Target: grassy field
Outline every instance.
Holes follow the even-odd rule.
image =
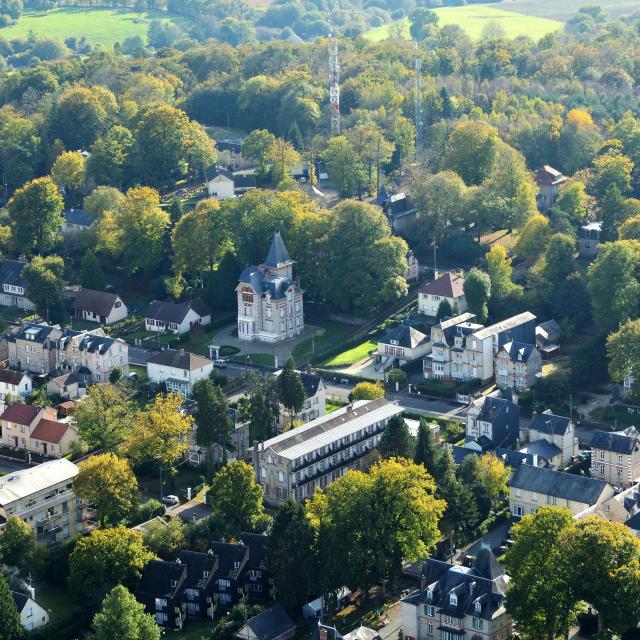
[[[521,13],[480,5],[470,5],[459,7],[447,7],[434,10],[439,15],[440,25],[456,24],[463,28],[472,39],[480,39],[487,25],[498,25],[511,39],[523,34],[537,40],[548,33],[561,29],[563,25],[560,21],[545,18],[528,16]],[[409,23],[407,18],[396,23],[387,24],[369,31],[365,35],[368,39],[377,42],[385,39],[400,32],[404,37],[409,37]]]
[[[353,348],[343,352],[321,363],[322,366],[335,367],[351,365],[367,357],[371,351],[377,349],[377,344],[370,340],[368,340]]]
[[[550,2],[550,0],[503,0],[502,2],[491,5],[496,8],[542,17],[565,21],[572,17],[580,8],[588,4],[585,0],[564,0],[560,2]],[[610,19],[615,19],[622,15],[632,13],[638,10],[638,0],[598,0],[595,4],[601,7]]]
[[[346,340],[353,334],[356,329],[354,326],[336,321],[330,320],[315,321],[309,320],[310,324],[315,324],[321,327],[321,332],[312,339],[311,338],[302,342],[294,347],[292,355],[298,366],[301,366],[306,363],[328,351],[335,348]]]
[[[243,138],[247,136],[247,131],[242,129],[234,128],[230,127],[210,126],[205,127],[208,134],[213,138],[217,140],[221,139],[230,138]]]
[[[93,45],[100,44],[110,48],[117,42],[122,43],[126,37],[141,36],[146,43],[149,22],[155,18],[167,22],[172,22],[180,26],[186,26],[185,18],[169,17],[164,12],[143,12],[141,17],[138,13],[108,9],[64,8],[50,11],[46,14],[29,11],[25,12],[15,25],[0,29],[0,35],[6,39],[25,37],[32,31],[41,37],[53,37],[63,40],[68,37],[85,37]]]

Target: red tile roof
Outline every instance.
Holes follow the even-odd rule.
[[[66,432],[70,425],[67,423],[60,422],[47,419],[41,419],[31,435],[31,438],[50,443],[59,443]]]
[[[449,298],[457,298],[464,295],[464,278],[458,274],[445,273],[434,281],[425,285],[419,289],[420,293],[431,295],[436,295]]]
[[[7,407],[0,417],[0,420],[4,420],[15,423],[29,426],[40,411],[40,408],[30,405],[16,403]]]

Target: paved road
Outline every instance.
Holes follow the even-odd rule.
[[[398,637],[398,632],[402,625],[402,607],[399,601],[385,612],[389,623],[377,631],[382,640],[395,639]]]
[[[2,459],[0,459],[0,472],[5,474],[17,471],[23,470],[30,467],[25,462]]]
[[[406,393],[388,393],[387,398],[394,401],[407,410],[425,416],[442,418],[450,420],[464,421],[465,418],[466,406],[455,402],[442,401],[438,400],[427,400],[414,396],[410,396]]]
[[[132,364],[141,366],[145,366],[148,359],[153,356],[157,352],[146,348],[129,345],[128,354],[129,364]]]

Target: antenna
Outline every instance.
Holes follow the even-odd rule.
[[[329,44],[330,85],[330,105],[331,127],[331,135],[335,136],[340,134],[340,95],[339,78],[340,70],[338,54],[338,43],[337,38],[330,35]]]
[[[423,129],[423,112],[421,94],[421,70],[422,62],[419,56],[417,41],[414,41],[415,56],[414,61],[415,87],[415,110],[414,121],[416,133],[415,136],[415,142],[416,152],[422,147]]]

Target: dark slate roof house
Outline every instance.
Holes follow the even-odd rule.
[[[191,371],[207,365],[211,364],[211,360],[203,356],[182,350],[166,349],[149,358],[148,362],[154,364],[162,365],[170,368]]]
[[[288,640],[294,637],[295,633],[295,625],[280,605],[276,605],[272,607],[248,620],[242,628],[233,635],[238,640]]]
[[[592,433],[591,448],[612,452],[618,454],[624,454],[629,455],[635,451],[640,445],[637,435],[630,435],[619,432],[607,432],[596,430]]]
[[[419,293],[449,298],[458,298],[464,295],[464,277],[458,274],[454,274],[447,272],[431,282],[423,286],[419,289]]]
[[[127,311],[122,300],[117,294],[85,288],[82,288],[74,300],[73,305],[75,316],[81,319],[99,322],[103,324],[109,324],[124,319],[127,315]]]
[[[553,414],[552,414],[550,410],[546,410],[538,415],[531,423],[529,429],[535,431],[549,435],[564,435],[572,424],[570,418]]]
[[[493,396],[487,396],[484,401],[482,408],[476,419],[477,422],[485,422],[491,424],[492,434],[491,442],[493,447],[509,447],[515,444],[519,434],[519,429],[520,409],[518,405],[506,399]]]
[[[413,327],[406,325],[399,325],[394,327],[389,328],[385,333],[378,341],[379,343],[388,344],[404,347],[409,349],[413,349],[429,341],[429,337]]]
[[[182,589],[187,575],[187,567],[183,564],[158,560],[151,560],[146,566],[143,571],[135,594],[138,601],[145,605],[147,612],[154,615],[156,622],[161,626],[176,629],[181,629],[184,623],[185,613],[185,608],[181,600]]]
[[[21,308],[34,308],[32,303],[28,298],[26,294],[26,284],[22,277],[23,270],[27,263],[25,260],[4,260],[0,266],[0,303],[4,306],[17,306]]]
[[[182,585],[182,591],[183,601],[186,601],[186,612],[188,616],[213,618],[215,611],[213,580],[218,568],[218,559],[211,550],[207,553],[183,550],[180,554],[177,561],[186,567],[186,577]]]

